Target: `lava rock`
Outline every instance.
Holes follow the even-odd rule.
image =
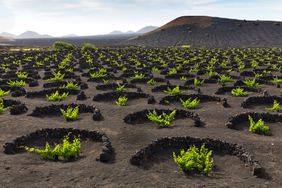
[[[95,108],[94,110],[93,117],[94,122],[95,121],[99,121],[103,120],[103,117],[99,109],[97,108]]]
[[[83,82],[80,84],[80,88],[83,90],[88,89],[88,84]]]
[[[75,79],[78,83],[79,82],[83,80],[79,77],[75,77],[77,78]]]
[[[203,122],[199,119],[198,119],[194,121],[194,126],[197,127],[202,127],[203,126]]]
[[[225,108],[229,108],[230,106],[228,103],[226,98],[225,98],[221,101],[223,101],[223,107]]]
[[[86,100],[87,98],[87,96],[86,96],[84,91],[81,91],[77,96],[77,100]]]
[[[137,88],[137,92],[142,93],[143,92],[141,88]]]
[[[198,88],[197,91],[198,94],[201,94],[202,93],[200,88]]]
[[[107,162],[111,160],[112,156],[113,155],[109,152],[104,152],[100,154],[99,160],[102,162]]]
[[[153,97],[155,96],[150,96],[148,99],[148,104],[155,104],[156,102],[155,98]]]
[[[18,104],[20,105],[16,105],[11,108],[10,109],[10,114],[13,115],[17,115],[25,113],[29,110],[28,109],[25,104]]]
[[[35,81],[31,81],[29,84],[29,87],[34,87],[39,86],[39,84],[37,80],[33,80]]]
[[[263,96],[266,97],[270,96],[269,95],[267,91],[265,89],[263,92]]]
[[[21,89],[18,89],[12,92],[11,95],[13,97],[18,97],[23,96],[27,93],[26,92],[24,88],[19,88]]]

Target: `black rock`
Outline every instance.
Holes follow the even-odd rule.
[[[29,87],[34,87],[39,86],[39,84],[37,80],[33,80],[35,81],[31,81],[29,84]]]
[[[77,77],[75,80],[78,82],[82,81],[80,77]]]
[[[81,89],[83,90],[88,89],[88,85],[89,84],[82,82],[80,86]]]
[[[201,89],[199,87],[197,90],[198,95],[199,94],[201,94]]]
[[[20,105],[16,105],[11,108],[10,109],[10,114],[13,115],[17,115],[25,113],[29,110],[28,109],[25,104],[18,104]]]
[[[104,152],[100,154],[100,161],[102,162],[106,162],[110,161],[112,157],[111,153],[107,152]]]
[[[224,98],[223,101],[223,107],[225,108],[229,108],[230,106],[228,103],[226,98]]]
[[[166,83],[169,87],[171,84],[169,80],[168,79]]]
[[[18,97],[23,96],[27,93],[26,92],[24,88],[19,88],[21,89],[18,89],[12,92],[11,95],[13,97]]]
[[[87,97],[84,92],[85,91],[81,91],[77,96],[77,100],[86,100],[87,98]]]
[[[95,121],[99,121],[103,120],[103,117],[99,109],[97,108],[95,108],[93,115],[93,120]]]
[[[194,123],[195,127],[199,127],[203,126],[203,122],[202,124],[201,120],[197,119],[197,121],[196,119]]]
[[[143,93],[141,92],[143,92],[141,88],[137,88],[137,92]]]
[[[153,97],[155,96],[150,96],[148,99],[148,104],[155,104],[156,102],[155,98]]]
[[[263,96],[266,97],[270,96],[269,95],[267,91],[265,89],[263,92]]]

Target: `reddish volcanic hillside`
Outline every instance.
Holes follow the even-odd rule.
[[[0,44],[3,43],[10,41],[9,39],[4,37],[0,36]]]
[[[230,19],[202,16],[184,16],[176,19],[153,31],[129,40],[127,44],[138,45],[142,45],[156,47],[174,46],[188,44],[194,47],[282,47],[282,22],[268,21],[251,21]]]

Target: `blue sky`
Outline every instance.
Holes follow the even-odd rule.
[[[145,26],[150,25],[160,26],[179,16],[188,15],[203,15],[242,19],[261,20],[277,20],[282,21],[282,0],[0,0],[0,32],[9,32],[19,34],[27,30],[32,30],[42,34],[49,34],[55,36],[60,36],[73,33],[79,35],[91,35],[108,33],[114,30],[126,31],[131,30],[135,31]]]

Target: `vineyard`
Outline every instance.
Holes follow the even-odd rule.
[[[253,187],[260,185],[264,187],[282,187],[282,89],[282,48],[230,48],[226,49],[182,48],[148,48],[134,47],[112,48],[94,48],[89,44],[79,48],[69,45],[53,49],[21,50],[15,51],[3,50],[0,54],[0,142],[3,146],[0,155],[0,186],[15,187],[54,187],[58,186],[67,187],[185,187]]]

